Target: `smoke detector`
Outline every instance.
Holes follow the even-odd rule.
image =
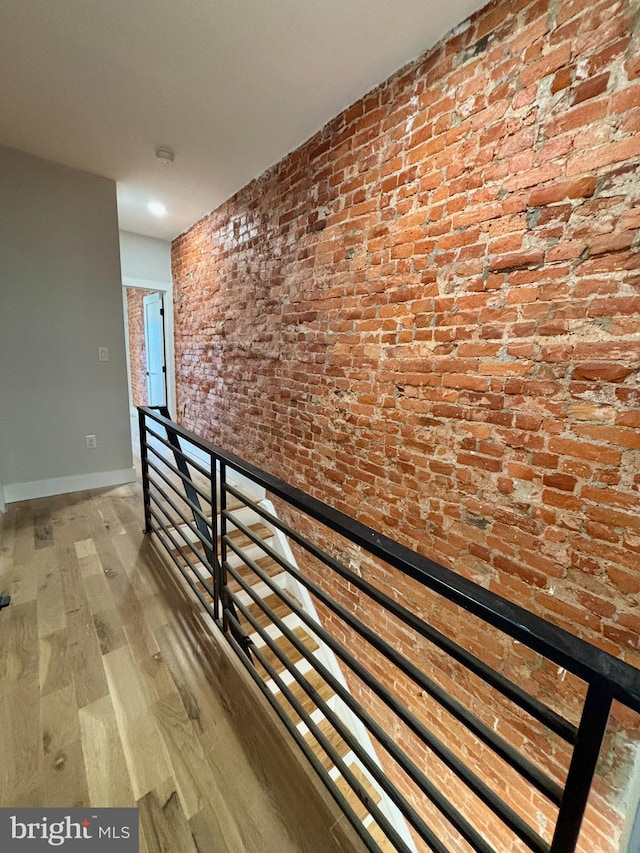
[[[156,157],[159,162],[166,165],[171,165],[174,161],[174,153],[168,148],[161,147],[156,150]]]

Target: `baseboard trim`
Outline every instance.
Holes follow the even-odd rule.
[[[29,500],[56,495],[101,488],[121,485],[135,481],[136,477],[135,467],[130,468],[63,477],[31,482],[6,485],[4,489],[4,497],[7,504],[25,500]]]

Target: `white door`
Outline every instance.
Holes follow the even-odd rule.
[[[158,406],[166,404],[163,308],[162,297],[160,293],[154,293],[143,298],[146,363],[147,391],[148,406]]]

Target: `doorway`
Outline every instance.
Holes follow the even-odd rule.
[[[144,337],[146,368],[147,406],[166,406],[166,376],[165,353],[163,295],[157,292],[143,296]]]
[[[137,406],[146,405],[154,406],[167,405],[168,396],[167,383],[167,330],[165,322],[165,294],[160,290],[154,290],[137,287],[125,287],[125,318],[126,316],[130,406],[133,415]]]

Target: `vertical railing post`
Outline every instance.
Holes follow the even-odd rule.
[[[584,814],[603,739],[605,735],[612,702],[611,696],[604,684],[591,683],[588,689],[558,816],[550,853],[573,853],[577,843]]]
[[[226,634],[229,630],[228,613],[228,595],[226,590],[227,578],[226,564],[227,554],[227,547],[225,539],[227,532],[227,526],[226,511],[227,507],[226,484],[226,464],[221,459],[219,476],[220,484],[220,566],[220,592],[222,608],[222,629]]]
[[[217,460],[213,453],[210,453],[210,494],[212,511],[211,526],[212,556],[213,556],[212,569],[214,573],[213,580],[213,597],[214,619],[219,626],[220,624],[220,602],[222,577],[221,576],[221,568],[219,552],[218,514],[219,510],[218,497],[217,474]]]
[[[144,513],[145,526],[143,531],[146,535],[152,533],[151,518],[151,504],[149,480],[148,452],[146,445],[146,427],[145,414],[139,406],[138,414],[140,450]]]

